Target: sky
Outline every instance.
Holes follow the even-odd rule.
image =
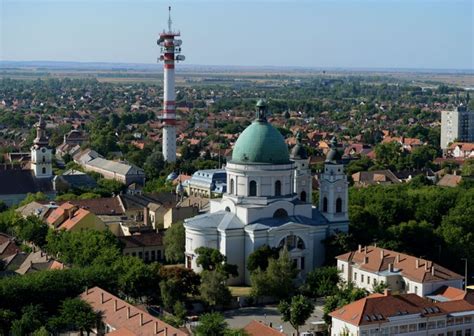
[[[23,61],[35,60],[132,63],[155,63],[159,52],[156,40],[160,31],[167,26],[168,4],[172,6],[173,27],[181,31],[182,49],[187,64],[202,65],[281,66],[295,66],[325,68],[405,68],[432,69],[474,69],[474,0],[249,0],[193,1],[167,0],[0,0],[0,60]]]

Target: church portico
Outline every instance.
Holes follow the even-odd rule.
[[[286,247],[296,266],[300,271],[300,277],[304,277],[307,273],[324,262],[325,254],[323,241],[335,230],[346,231],[348,227],[347,210],[347,181],[333,148],[324,165],[332,167],[321,177],[321,193],[326,199],[326,209],[316,208],[311,204],[311,194],[312,176],[309,167],[309,160],[301,143],[301,133],[297,138],[297,144],[290,154],[287,146],[279,131],[266,121],[266,103],[260,100],[257,105],[257,119],[241,133],[234,147],[232,157],[226,167],[228,189],[221,199],[213,199],[210,203],[210,212],[186,220],[184,224],[186,232],[186,253],[187,267],[200,271],[195,262],[197,256],[195,250],[202,246],[216,248],[227,257],[227,262],[238,266],[239,276],[228,280],[229,284],[250,284],[250,275],[246,267],[249,255],[264,244],[273,247]]]

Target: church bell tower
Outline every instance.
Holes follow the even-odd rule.
[[[36,124],[36,137],[31,148],[31,168],[36,178],[50,178],[53,176],[52,167],[52,150],[48,146],[48,139],[45,132],[45,123],[40,116],[40,121]]]
[[[348,221],[348,184],[347,177],[344,171],[344,166],[341,160],[341,155],[337,149],[337,143],[335,138],[332,138],[330,145],[330,150],[327,155],[324,165],[324,170],[320,177],[319,209],[321,212],[329,222],[341,222]]]
[[[292,148],[290,158],[295,162],[296,168],[294,172],[294,192],[298,197],[302,201],[308,203],[312,203],[312,177],[309,163],[309,159],[306,151],[302,142],[302,135],[299,131],[296,136],[296,145]]]

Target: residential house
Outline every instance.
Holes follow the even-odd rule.
[[[391,290],[403,293],[413,293],[420,296],[425,296],[434,292],[443,286],[448,286],[456,288],[462,288],[463,282],[463,276],[430,261],[394,251],[389,250],[374,246],[368,246],[362,247],[360,244],[358,250],[345,253],[336,257],[337,261],[337,266],[341,273],[341,278],[346,282],[351,281],[358,287],[372,291],[375,285],[382,282],[386,284]]]
[[[246,333],[247,335],[252,336],[285,336],[285,334],[275,329],[271,326],[264,323],[260,321],[253,320],[247,324],[243,329]]]
[[[355,187],[359,188],[360,187],[365,187],[373,185],[384,185],[399,184],[403,182],[393,173],[389,170],[376,170],[372,171],[363,171],[352,174],[352,178]]]
[[[221,169],[209,169],[207,170],[199,170],[194,173],[191,178],[183,183],[184,188],[185,188],[188,195],[196,196],[211,197],[217,195],[221,195],[226,192],[226,188],[227,178],[226,171]]]
[[[438,186],[445,187],[454,187],[458,186],[461,182],[463,178],[461,175],[453,174],[445,174],[445,175],[441,177],[441,178],[437,183]]]
[[[101,231],[106,230],[105,224],[93,213],[85,208],[81,208],[69,202],[66,202],[57,208],[47,217],[46,221],[51,227],[59,230],[64,229],[70,231],[77,231],[83,229],[92,229]]]
[[[164,249],[163,238],[164,234],[162,231],[158,232],[151,230],[146,231],[142,231],[128,236],[122,236],[117,238],[124,244],[123,250],[123,254],[126,255],[135,256],[145,261],[145,262],[162,261],[164,258]]]
[[[446,157],[456,158],[459,159],[463,159],[474,158],[474,143],[466,143],[456,142],[452,144],[447,148]]]

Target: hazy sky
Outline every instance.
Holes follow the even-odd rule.
[[[40,60],[155,63],[159,50],[156,43],[157,34],[167,25],[167,7],[171,3],[174,27],[181,29],[183,44],[182,49],[188,64],[223,65],[258,65],[333,67],[365,67],[474,69],[474,0],[290,0],[194,1],[130,0],[115,1],[107,0],[0,0],[0,60]]]

